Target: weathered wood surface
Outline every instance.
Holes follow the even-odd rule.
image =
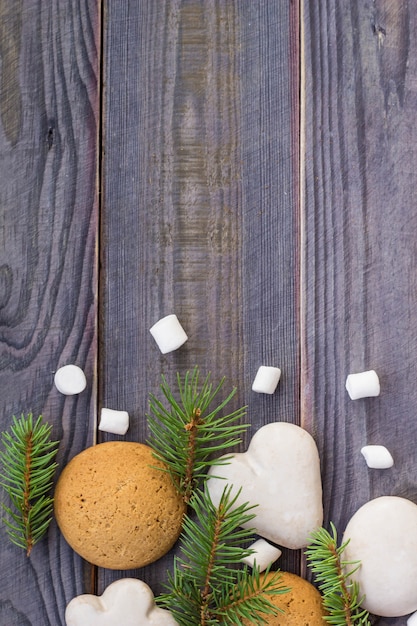
[[[304,2],[303,86],[305,101],[303,148],[303,198],[302,303],[303,344],[302,361],[302,424],[314,433],[321,453],[326,523],[332,519],[342,533],[350,516],[369,499],[382,495],[402,495],[416,501],[417,466],[415,457],[417,394],[415,383],[417,342],[416,204],[417,170],[416,86],[417,64],[416,45],[417,15],[409,3],[378,0],[374,2]],[[382,391],[379,398],[350,401],[344,386],[347,374],[373,368],[379,373]],[[368,470],[360,453],[363,444],[385,444],[395,458],[395,467],[388,471]],[[379,625],[404,624],[404,618],[377,620]]]
[[[61,441],[58,460],[61,467],[74,455],[93,442],[96,393],[96,362],[97,216],[96,169],[98,111],[98,6],[96,1],[80,2],[2,0],[0,4],[0,234],[0,365],[1,429],[9,428],[12,416],[31,411],[53,424],[53,437]],[[0,625],[5,626],[55,626],[62,624],[65,606],[73,596],[83,591],[91,568],[72,552],[53,524],[48,539],[35,546],[30,560],[9,542],[2,523],[0,529]],[[74,362],[84,369],[89,381],[88,389],[78,397],[64,397],[54,388],[53,375],[57,367]]]
[[[261,424],[278,419],[298,420],[298,243],[297,184],[298,169],[297,10],[286,3],[190,2],[119,2],[109,4],[107,17],[105,91],[106,127],[103,224],[103,287],[101,304],[104,321],[102,359],[102,402],[108,407],[128,410],[133,421],[127,437],[145,442],[148,434],[145,417],[149,393],[158,390],[162,371],[172,383],[177,373],[199,364],[202,373],[211,372],[214,380],[226,376],[226,388],[239,387],[235,405],[247,405],[253,433]],[[190,338],[179,351],[162,356],[148,330],[154,322],[175,311]],[[284,371],[280,395],[266,398],[249,391],[259,364],[278,364]],[[173,554],[136,573],[159,593]],[[99,572],[98,590],[123,574],[107,570]],[[298,554],[287,556],[287,565],[298,569]]]
[[[157,390],[162,372],[170,379],[195,364],[239,388],[235,404],[246,405],[252,433],[263,424],[278,419],[300,423],[314,434],[321,452],[326,522],[333,519],[341,532],[349,516],[369,498],[390,492],[416,499],[415,431],[416,275],[416,156],[415,101],[417,16],[408,3],[391,0],[357,3],[344,1],[296,2],[124,0],[77,2],[1,0],[0,5],[0,173],[1,177],[0,346],[1,427],[7,427],[12,413],[41,412],[54,426],[54,437],[61,439],[59,465],[95,441],[96,404],[130,411],[129,440],[146,441],[148,394]],[[63,626],[65,605],[76,594],[98,591],[121,576],[139,576],[159,592],[172,555],[145,569],[121,572],[91,568],[70,550],[53,522],[47,539],[36,547],[30,561],[11,545],[0,527],[0,625]],[[148,328],[170,311],[177,313],[190,338],[179,351],[161,356]],[[347,373],[373,367],[380,373],[382,393],[379,399],[350,402],[344,387]],[[53,371],[70,361],[84,368],[90,385],[78,398],[63,398],[53,387]],[[271,398],[249,391],[258,365],[275,363],[284,370],[278,392]],[[366,443],[384,443],[394,454],[396,466],[386,473],[368,471],[359,450]],[[301,555],[285,550],[281,567],[304,572]],[[99,50],[103,34],[103,115],[99,117]],[[378,626],[402,624],[403,618],[377,621]],[[101,190],[99,238],[97,187]],[[100,433],[99,441],[114,438]]]

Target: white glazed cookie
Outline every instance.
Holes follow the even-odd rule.
[[[156,607],[152,590],[143,581],[131,578],[126,578],[114,582],[107,587],[101,596],[85,594],[73,598],[67,607],[65,614],[66,626],[179,626],[170,611]]]
[[[255,518],[248,523],[247,527],[253,527],[257,534],[280,546],[297,549],[307,546],[312,532],[322,525],[323,518],[322,491],[319,456],[315,441],[307,431],[291,423],[273,422],[262,427],[255,433],[246,452],[233,454],[227,464],[213,467],[209,470],[210,477],[206,484],[213,503],[217,506],[226,484],[233,485],[236,490],[241,489],[240,495],[236,501],[235,506],[245,503],[256,505]]]

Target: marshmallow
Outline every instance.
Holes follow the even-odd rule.
[[[86,388],[86,378],[82,369],[75,365],[66,365],[57,370],[54,377],[54,383],[59,392],[65,395],[73,395],[81,393]]]
[[[417,611],[410,615],[406,622],[407,626],[417,626]]]
[[[379,445],[369,445],[362,447],[361,452],[364,457],[368,467],[376,469],[387,469],[393,466],[394,462],[393,457],[385,446]]]
[[[187,341],[188,337],[175,314],[171,314],[157,321],[150,329],[150,332],[154,338],[160,350],[163,354],[176,350]]]
[[[100,423],[98,427],[101,431],[109,432],[109,433],[121,435],[125,435],[129,427],[129,416],[126,411],[122,411],[114,410],[106,408],[101,408],[101,414]]]
[[[351,399],[354,400],[367,397],[375,397],[380,395],[380,385],[377,373],[373,370],[363,372],[348,375],[346,382],[346,388]]]
[[[273,394],[277,386],[281,375],[281,371],[278,367],[260,366],[258,370],[252,385],[252,390],[258,393]]]
[[[264,571],[267,567],[273,563],[281,556],[282,552],[280,549],[272,545],[263,539],[259,539],[253,543],[249,548],[255,552],[243,558],[242,562],[253,568],[256,561],[256,566],[258,567],[260,572]]]

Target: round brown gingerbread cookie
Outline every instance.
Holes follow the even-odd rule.
[[[280,586],[291,589],[286,593],[269,596],[270,601],[278,608],[282,610],[277,616],[263,616],[269,626],[323,626],[327,623],[324,619],[326,613],[322,605],[321,594],[312,584],[300,577],[294,574],[286,572],[281,572],[281,577],[279,582]],[[258,623],[259,622],[244,620],[245,626]],[[273,571],[266,575],[266,580],[276,574]]]
[[[156,468],[164,468],[163,464],[155,459],[149,446],[138,443],[114,441],[96,445],[85,450],[71,460],[60,475],[55,491],[54,501],[56,519],[62,533],[69,545],[86,560],[98,566],[113,569],[130,569],[142,567],[162,557],[173,545],[180,534],[185,507],[183,500],[176,490],[168,473]]]

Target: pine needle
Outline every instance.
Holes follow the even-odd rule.
[[[3,448],[0,452],[0,460],[2,467],[0,475],[0,484],[8,496],[10,504],[1,503],[6,515],[4,521],[9,538],[16,545],[26,550],[28,557],[34,545],[39,541],[46,531],[51,520],[53,508],[53,499],[49,494],[57,465],[54,460],[57,453],[58,442],[50,441],[51,426],[42,423],[42,416],[39,416],[35,422],[31,413],[18,419],[14,417],[10,432],[3,432],[1,437]]]
[[[323,597],[323,605],[329,614],[323,619],[334,626],[370,626],[369,613],[360,607],[364,597],[361,596],[358,583],[351,580],[351,576],[360,566],[360,562],[351,562],[344,560],[342,556],[349,542],[337,547],[337,533],[335,525],[330,522],[331,533],[323,528],[319,528],[313,533],[311,542],[306,551],[307,562],[315,575],[316,581]]]
[[[218,459],[227,451],[241,443],[241,436],[250,425],[239,423],[246,412],[244,407],[225,415],[222,412],[236,394],[236,388],[221,402],[216,401],[224,382],[224,377],[215,388],[210,381],[210,374],[200,383],[199,368],[195,367],[192,371],[187,371],[183,379],[177,374],[177,393],[173,392],[162,375],[161,389],[165,403],[151,393],[150,400],[151,415],[147,415],[151,436],[148,442],[157,458],[165,463],[185,502],[189,502],[194,489],[206,476],[208,468],[212,465],[226,464],[227,458]]]
[[[251,572],[247,566],[241,566],[242,558],[254,552],[250,548],[242,548],[252,537],[252,530],[240,528],[254,518],[251,506],[244,504],[233,508],[240,493],[231,498],[231,487],[227,486],[224,491],[218,507],[214,506],[208,493],[196,489],[190,500],[189,507],[193,516],[186,515],[181,538],[181,554],[174,559],[174,573],[168,573],[167,592],[157,598],[157,604],[169,609],[180,626],[210,626],[214,624],[241,624],[244,618],[260,624],[266,623],[264,615],[277,615],[279,611],[271,602],[270,597],[275,594],[289,592],[281,584],[281,576],[278,571],[267,581],[265,574],[260,575],[259,568],[255,567]]]

